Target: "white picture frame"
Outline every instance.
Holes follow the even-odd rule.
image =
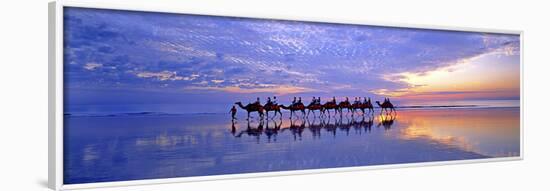
[[[162,8],[151,8],[137,4],[125,3],[104,3],[69,1],[63,0],[49,3],[49,40],[48,52],[49,76],[48,134],[48,166],[48,184],[51,189],[58,190],[67,190],[88,188],[156,184],[203,181],[244,178],[322,173],[380,169],[457,164],[503,161],[523,160],[523,150],[524,111],[523,70],[524,66],[523,59],[523,31],[511,30],[488,29],[426,25],[421,25],[364,21],[360,18],[356,20],[345,20],[303,17],[292,17],[271,13],[254,14],[225,12],[213,9],[209,11],[202,10],[198,11],[190,7],[174,7],[166,6]],[[508,157],[451,161],[385,165],[305,170],[254,173],[223,175],[157,179],[78,184],[63,184],[63,177],[63,64],[63,11],[64,7],[75,7],[105,9],[172,13],[242,17],[249,18],[272,19],[352,24],[427,29],[495,33],[514,34],[520,36],[521,46],[520,55],[521,67],[520,76],[521,96],[520,101],[521,105],[520,130],[520,155],[516,157]]]

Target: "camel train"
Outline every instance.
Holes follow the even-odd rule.
[[[265,114],[269,119],[269,113],[273,111],[275,117],[279,114],[280,118],[282,118],[282,114],[281,110],[290,110],[290,119],[299,112],[302,114],[302,117],[308,117],[312,112],[315,118],[315,112],[318,111],[320,117],[325,116],[331,116],[331,109],[333,111],[334,116],[338,114],[342,115],[344,111],[345,111],[353,116],[360,111],[362,116],[368,113],[374,113],[374,107],[369,98],[364,97],[362,101],[360,97],[356,97],[352,104],[346,96],[345,100],[338,103],[337,102],[335,97],[323,104],[322,105],[320,96],[317,98],[313,97],[311,102],[307,106],[302,103],[301,96],[297,100],[295,96],[291,104],[287,106],[278,103],[275,96],[273,100],[269,97],[266,104],[262,105],[259,98],[257,98],[256,102],[243,105],[241,101],[234,104],[247,112],[247,121],[250,117],[250,113],[258,112],[259,117],[263,119]],[[389,98],[385,98],[381,104],[379,101],[374,102],[381,108],[380,114],[384,113],[389,114],[396,113],[394,105],[390,102]],[[232,118],[235,119],[236,111],[236,107],[234,106],[230,111],[232,114]]]

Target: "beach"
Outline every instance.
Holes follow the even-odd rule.
[[[345,114],[341,117],[322,118],[310,116],[306,119],[296,118],[289,120],[287,111],[282,118],[276,117],[269,120],[260,120],[255,116],[248,122],[240,112],[237,120],[232,121],[230,114],[219,113],[209,114],[174,114],[142,112],[113,115],[83,116],[65,115],[64,120],[65,124],[64,167],[64,182],[70,184],[112,181],[135,180],[261,172],[394,164],[520,156],[520,107],[502,107],[500,108],[432,108],[399,110],[395,116],[379,115],[378,109],[374,115],[357,115]]]

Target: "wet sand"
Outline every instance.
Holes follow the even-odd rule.
[[[64,180],[66,184],[148,179],[275,171],[408,163],[518,156],[520,151],[520,108],[446,108],[439,109],[401,110],[395,117],[377,115],[356,117],[346,115],[342,117],[297,119],[289,120],[286,112],[284,117],[261,122],[254,118],[248,122],[240,114],[238,120],[232,122],[231,117],[227,114],[203,114],[159,115],[148,113],[143,115],[79,116],[65,116],[65,175]]]

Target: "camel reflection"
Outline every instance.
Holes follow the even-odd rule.
[[[266,130],[265,128],[264,132],[268,139],[268,142],[271,142],[272,138],[275,143],[277,140],[277,135],[280,129],[282,124],[282,120],[279,120],[279,123],[277,123],[277,120],[268,120],[266,126]],[[273,122],[273,123],[275,127],[273,128],[269,128],[270,121]]]
[[[321,130],[323,129],[324,125],[325,125],[324,120],[319,120],[319,123],[315,117],[311,123],[309,122],[311,121],[307,120],[308,125],[308,129],[309,129],[313,137],[313,139],[317,139],[320,138],[321,134]]]
[[[366,132],[370,133],[371,131],[371,129],[374,123],[374,121],[373,123],[374,118],[371,114],[366,120],[364,115],[363,117],[362,115],[361,120],[358,121],[354,119],[352,122],[352,126],[354,129],[356,134],[363,134],[361,133]]]
[[[244,134],[247,134],[245,135],[256,137],[257,142],[259,143],[260,137],[261,134],[262,136],[263,130],[264,121],[262,119],[260,122],[259,120],[258,126],[255,128],[251,128],[251,125],[249,120],[247,123],[247,128],[236,135],[234,136],[236,137],[240,137]],[[233,124],[234,126],[234,122],[233,120]]]
[[[349,132],[351,128],[352,124],[351,125],[352,120],[351,120],[347,117],[345,117],[346,121],[346,123],[342,123],[343,119],[341,117],[340,124],[339,122],[338,126],[340,130],[345,132],[347,136],[349,136]]]
[[[377,127],[383,126],[385,130],[389,130],[393,124],[395,120],[396,116],[397,115],[385,114],[380,114],[379,119],[380,119],[378,124]]]
[[[309,132],[314,140],[322,137],[323,132],[334,137],[336,137],[339,131],[349,137],[352,128],[354,133],[360,135],[370,133],[374,124],[375,119],[374,115],[369,115],[365,116],[349,117],[317,118],[279,119],[274,119],[260,120],[255,122],[247,121],[244,129],[239,131],[240,127],[235,120],[232,120],[231,127],[231,132],[237,139],[245,135],[255,138],[258,144],[262,136],[267,137],[267,142],[276,142],[279,135],[288,133],[293,141],[302,141],[305,132]],[[378,117],[378,123],[377,127],[383,126],[385,130],[389,130],[396,120],[396,115],[383,115],[383,114]]]
[[[299,119],[294,120],[290,119],[290,126],[286,128],[283,128],[281,132],[283,132],[286,130],[290,130],[290,131],[292,134],[295,141],[298,139],[298,140],[302,140],[302,134],[304,130],[306,127],[306,120],[297,120]],[[297,122],[300,121],[299,123]]]

